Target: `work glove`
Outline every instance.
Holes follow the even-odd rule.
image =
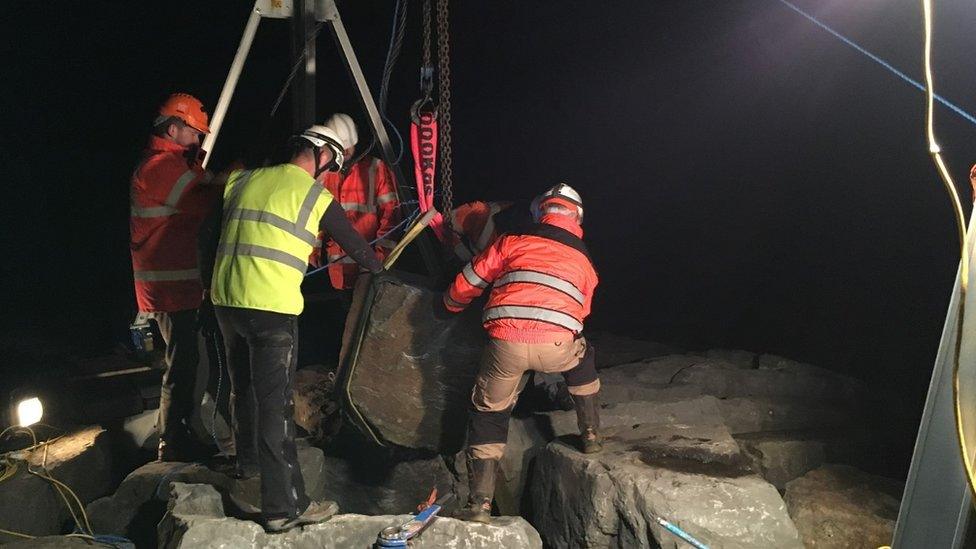
[[[969,178],[970,176],[970,181],[973,191],[973,200],[976,201],[976,165],[973,166],[970,171]]]
[[[444,303],[444,298],[443,294],[439,293],[433,296],[432,303],[432,315],[435,321],[440,322],[444,322],[454,318],[455,314],[447,309]]]
[[[214,306],[208,293],[204,298],[198,310],[197,319],[198,324],[201,334],[208,338],[213,337],[219,329],[215,314]]]

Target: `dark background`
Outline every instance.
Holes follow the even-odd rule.
[[[586,236],[602,278],[589,326],[692,348],[727,347],[783,354],[862,378],[889,452],[878,470],[904,475],[942,327],[958,257],[951,208],[925,150],[923,94],[774,0],[690,0],[591,2],[455,2],[451,19],[456,203],[474,199],[528,198],[560,180],[574,185],[586,200]],[[124,339],[134,304],[127,244],[128,181],[157,106],[168,93],[185,90],[214,106],[248,14],[249,2],[43,2],[7,0],[1,17],[0,166],[6,179],[1,237],[2,337],[7,342],[40,333],[93,355]],[[218,169],[238,156],[258,154],[286,136],[291,110],[287,98],[274,121],[267,116],[292,63],[287,22],[264,21],[211,162]],[[798,4],[913,77],[921,81],[921,12],[916,0],[798,0]],[[935,62],[938,92],[971,112],[976,109],[972,63],[976,12],[968,0],[937,1]],[[378,93],[394,2],[341,2],[342,15],[374,93]],[[407,40],[392,82],[389,117],[404,132],[408,107],[417,97],[421,1],[411,0]],[[362,116],[327,30],[318,41],[319,114],[342,110]],[[957,115],[937,106],[937,132],[969,210],[968,165],[976,159],[974,127]],[[28,373],[9,353],[0,360],[6,381]]]

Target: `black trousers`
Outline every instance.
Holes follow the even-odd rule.
[[[166,346],[165,358],[166,368],[162,379],[158,423],[158,428],[161,440],[171,444],[179,444],[186,441],[189,430],[190,417],[194,409],[193,396],[198,366],[200,359],[197,338],[198,331],[197,308],[182,311],[167,313],[158,312],[153,315]]]
[[[243,469],[259,468],[261,476],[262,514],[267,519],[296,517],[308,507],[309,503],[297,457],[293,416],[293,384],[297,363],[297,316],[258,310],[215,306],[215,313],[224,338],[232,391],[232,410],[238,462]]]

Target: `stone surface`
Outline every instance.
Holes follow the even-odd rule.
[[[727,349],[711,349],[701,353],[704,357],[719,359],[734,364],[741,368],[754,368],[758,367],[758,363],[759,355],[753,352],[741,350]]]
[[[696,397],[648,402],[640,401],[606,405],[601,408],[600,419],[602,427],[630,426],[651,424],[672,425],[702,425],[707,426],[722,425],[724,420],[720,407],[721,401],[711,396],[698,396]],[[555,411],[538,414],[544,432],[548,434],[548,440],[560,436],[578,434],[576,411]]]
[[[586,336],[587,340],[592,343],[596,350],[596,362],[597,368],[605,368],[644,360],[674,353],[674,348],[659,343],[643,340],[635,339],[606,332],[588,332]]]
[[[380,531],[387,527],[401,524],[410,519],[409,515],[366,516],[351,514],[339,515],[322,524],[313,525],[279,534],[267,535],[255,522],[225,517],[220,494],[210,486],[175,483],[172,488],[166,514],[158,525],[159,547],[170,549],[181,548],[214,547],[322,548],[327,549],[370,548]],[[479,549],[498,548],[541,548],[542,544],[538,534],[525,520],[517,517],[497,517],[488,525],[464,522],[445,517],[437,518],[411,545],[415,549],[434,548]]]
[[[225,497],[254,506],[260,506],[260,482],[257,478],[244,481],[235,480],[222,473],[211,470],[201,464],[168,462],[151,462],[135,470],[126,477],[113,495],[93,501],[86,507],[93,529],[99,533],[121,535],[133,540],[140,547],[150,547],[155,541],[154,528],[164,513],[170,485],[176,482],[204,484],[210,485]],[[309,498],[322,499],[325,495],[325,460],[321,449],[300,445],[298,455]]]
[[[420,458],[406,461],[354,460],[326,456],[323,471],[324,498],[336,501],[342,512],[369,515],[392,515],[413,512],[418,504],[427,499],[432,489],[436,487],[441,497],[458,489],[456,480],[442,457]],[[462,498],[458,497],[452,503],[451,507]]]
[[[854,549],[871,549],[890,544],[898,511],[903,485],[895,481],[867,474],[848,466],[836,465],[825,465],[787,484],[785,498],[790,513],[807,548]]]
[[[99,427],[88,427],[66,435],[41,449],[35,450],[26,455],[31,468],[35,471],[44,465],[53,478],[68,485],[84,504],[111,492],[121,479],[125,460],[116,448],[111,435]],[[45,536],[70,532],[73,526],[71,516],[61,497],[49,482],[27,472],[25,464],[21,463],[15,476],[5,481],[0,492],[0,525],[5,529],[36,536]],[[0,533],[0,543],[12,541],[16,538]]]
[[[464,313],[443,322],[433,319],[433,299],[440,299],[440,294],[404,283],[384,282],[379,285],[365,322],[352,312],[346,326],[365,326],[360,346],[354,345],[357,340],[354,334],[346,339],[354,343],[352,347],[344,350],[340,365],[343,383],[348,383],[348,399],[354,406],[350,413],[361,429],[366,423],[380,439],[397,445],[449,454],[459,451],[463,443],[471,390],[486,337],[481,326],[478,307],[472,306]]]
[[[735,437],[742,451],[749,458],[752,469],[782,492],[788,482],[823,464],[826,456],[826,443],[822,440],[799,437],[770,435],[762,433]]]
[[[339,404],[334,395],[334,376],[314,369],[302,369],[297,371],[294,382],[294,420],[296,424],[307,432],[312,441],[317,443],[325,441],[337,432],[338,426],[335,420]]]
[[[656,517],[662,517],[677,525],[710,547],[733,548],[759,547],[802,548],[797,531],[786,512],[786,507],[775,488],[757,476],[746,473],[738,464],[741,459],[725,453],[729,446],[719,441],[715,444],[716,453],[708,454],[709,438],[714,432],[689,428],[681,436],[698,442],[696,460],[674,451],[667,438],[659,446],[644,450],[644,443],[611,434],[601,454],[585,456],[563,441],[552,442],[535,460],[531,488],[534,523],[547,546],[565,548],[588,547],[607,548],[678,548],[686,545],[656,523]],[[645,432],[634,436],[642,439]]]
[[[702,387],[703,393],[722,398],[747,397],[782,398],[790,398],[837,401],[850,401],[856,398],[856,384],[849,378],[822,369],[811,367],[788,367],[784,366],[756,369],[745,369],[723,361],[714,361],[690,366],[675,375],[674,382],[692,384]]]
[[[795,398],[777,398],[739,397],[718,400],[718,405],[726,425],[733,434],[776,431],[820,429],[833,427],[848,428],[858,420],[858,415],[853,409],[835,403],[799,400]]]

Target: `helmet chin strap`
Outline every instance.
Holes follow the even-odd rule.
[[[340,166],[336,159],[336,152],[330,147],[325,147],[332,153],[332,159],[323,166],[321,163],[321,154],[323,147],[314,147],[315,165],[315,169],[314,178],[317,179],[325,172],[330,171],[338,171]]]

